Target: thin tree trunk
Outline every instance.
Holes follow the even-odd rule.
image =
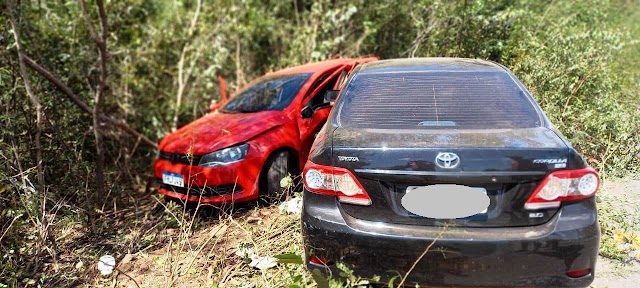
[[[82,14],[86,24],[87,28],[99,51],[100,57],[100,83],[96,90],[95,99],[95,104],[93,110],[93,122],[97,156],[96,167],[96,193],[92,204],[95,205],[103,202],[104,192],[104,145],[101,125],[102,125],[101,112],[102,104],[104,99],[107,83],[107,66],[109,58],[107,47],[108,29],[106,12],[104,6],[103,0],[96,0],[100,21],[101,32],[99,36],[94,29],[84,0],[80,0],[82,10]]]
[[[24,55],[20,38],[20,28],[16,23],[14,16],[14,7],[10,0],[6,0],[5,4],[9,15],[9,19],[16,45],[16,49],[18,54],[20,73],[25,85],[25,89],[30,100],[36,111],[36,124],[35,147],[37,167],[38,193],[41,213],[39,223],[39,240],[36,249],[36,261],[34,271],[38,270],[39,263],[38,262],[44,245],[47,238],[48,230],[45,225],[46,221],[46,201],[44,173],[44,165],[42,159],[41,134],[44,128],[45,115],[43,107],[34,93],[32,88],[24,61]]]
[[[236,71],[236,91],[237,91],[241,88],[244,83],[244,79],[243,70],[241,64],[241,45],[239,36],[236,36],[236,53],[235,57]]]
[[[463,5],[462,13],[463,13],[461,26],[457,33],[458,33],[457,42],[458,49],[456,53],[457,54],[456,56],[464,55],[463,50],[462,52],[463,46],[462,44],[466,36],[467,12],[468,4],[468,0],[464,0]]]
[[[176,95],[176,105],[173,118],[171,130],[173,131],[177,130],[179,114],[183,99],[184,91],[187,85],[188,81],[190,77],[195,63],[192,64],[185,76],[184,73],[184,63],[186,56],[187,51],[189,47],[189,42],[194,34],[201,9],[202,4],[202,0],[198,0],[196,8],[187,33],[187,40],[184,45],[181,51],[180,59],[178,63],[178,87]]]

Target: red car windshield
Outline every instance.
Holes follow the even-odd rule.
[[[226,113],[246,113],[273,110],[282,110],[287,107],[298,93],[299,90],[311,75],[311,73],[303,74],[288,75],[264,78],[256,82],[252,85],[246,88],[240,92],[221,108],[221,112]]]

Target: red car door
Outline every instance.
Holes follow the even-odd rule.
[[[353,69],[360,61],[353,61],[335,70],[328,71],[326,75],[320,78],[319,84],[311,88],[309,92],[302,101],[303,104],[301,108],[310,107],[313,113],[311,117],[305,118],[299,114],[298,123],[298,127],[300,132],[301,150],[301,158],[304,162],[307,159],[309,150],[318,132],[324,124],[331,110],[333,103],[328,103],[324,101],[324,96],[327,91],[340,89],[347,77]]]

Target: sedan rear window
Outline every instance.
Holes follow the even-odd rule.
[[[344,95],[340,96],[338,124],[347,127],[370,128],[414,129],[501,129],[537,127],[541,125],[541,119],[532,102],[514,80],[507,73],[499,72],[418,72],[363,74],[355,76],[345,89]]]

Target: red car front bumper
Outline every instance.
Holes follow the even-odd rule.
[[[248,155],[245,159],[237,162],[215,167],[205,167],[180,163],[174,163],[168,160],[160,159],[156,159],[154,163],[154,174],[160,185],[158,191],[162,194],[172,198],[212,205],[237,202],[244,202],[253,200],[258,198],[259,194],[259,184],[258,186],[260,171],[264,160],[254,155]],[[163,172],[182,175],[184,187],[176,186],[163,183]]]

